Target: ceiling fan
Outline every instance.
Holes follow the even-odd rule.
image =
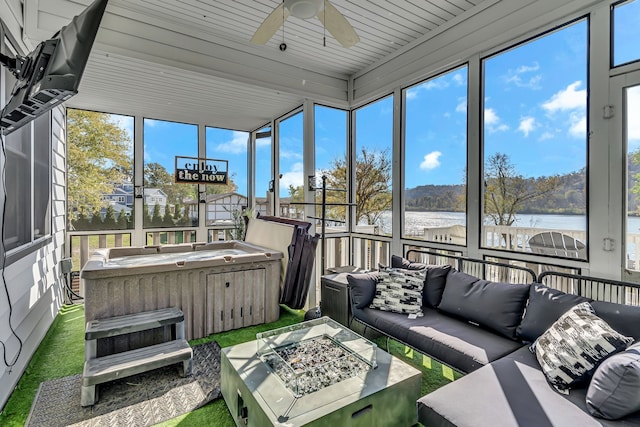
[[[360,40],[354,29],[341,12],[340,12],[331,4],[329,0],[284,0],[268,15],[252,37],[251,42],[258,44],[266,44],[283,24],[289,15],[305,20],[316,17],[321,21],[327,31],[339,42],[345,47],[349,48],[354,45]]]

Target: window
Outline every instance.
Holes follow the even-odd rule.
[[[613,67],[632,62],[640,59],[640,45],[638,41],[640,38],[640,27],[638,24],[640,21],[640,0],[634,0],[630,1],[626,1],[615,4],[612,9],[612,54]]]
[[[404,217],[403,228],[405,237],[462,245],[466,245],[466,185],[465,187],[467,140],[467,66],[404,89],[405,114],[404,157]]]
[[[483,61],[484,94],[483,127],[484,169],[484,223],[481,243],[483,247],[502,250],[530,252],[555,256],[586,259],[586,221],[587,96],[588,21],[581,20],[489,58]]]
[[[67,163],[68,210],[69,222],[73,230],[106,230],[129,229],[134,228],[132,213],[134,209],[133,180],[133,141],[134,117],[67,108]]]
[[[356,172],[355,193],[355,231],[365,233],[391,235],[392,219],[392,196],[391,192],[392,178],[393,108],[393,95],[382,99],[355,110],[355,168]]]
[[[303,219],[304,211],[303,207],[304,197],[303,156],[303,116],[302,111],[283,119],[277,123],[278,128],[279,148],[279,164],[280,178],[279,183],[280,211],[275,214],[279,216]]]
[[[627,202],[626,231],[626,245],[627,257],[626,267],[631,270],[640,270],[640,122],[634,118],[640,117],[640,85],[624,88],[624,117],[626,142],[628,153],[627,173],[628,179]]]
[[[318,189],[315,193],[315,202],[322,203],[322,176],[326,177],[326,187],[331,190],[326,192],[326,211],[325,232],[331,232],[346,231],[347,209],[345,205],[347,201],[347,184],[346,180],[348,159],[346,153],[348,139],[348,111],[318,105],[314,105],[315,127],[315,185]],[[321,206],[317,206],[315,216],[321,219],[322,211]]]
[[[271,128],[267,127],[260,130],[256,133],[255,175],[255,181],[256,211],[262,215],[273,215],[273,204],[272,173],[272,145]]]
[[[206,185],[206,193],[215,197],[208,197],[206,225],[211,225],[217,222],[233,222],[236,226],[241,228],[242,220],[241,213],[248,206],[247,191],[247,183],[248,175],[247,171],[248,161],[247,153],[249,134],[246,132],[206,127],[206,157],[215,159],[228,161],[228,185]],[[240,239],[240,234],[232,237]]]
[[[6,208],[4,212],[4,227],[3,234],[5,250],[10,251],[38,240],[51,234],[51,150],[51,114],[47,113],[18,129],[5,137],[6,157],[4,161],[6,185]],[[3,66],[2,71],[5,99],[0,100],[2,106],[6,105],[16,80]],[[15,51],[8,51],[9,42],[5,39],[1,51],[15,56]]]
[[[145,196],[144,213],[144,228],[153,228],[198,226],[198,184],[175,183],[176,156],[198,158],[198,129],[196,125],[149,119],[144,119],[144,150],[145,154],[144,173],[144,192]],[[181,168],[185,167],[184,160],[176,165]]]

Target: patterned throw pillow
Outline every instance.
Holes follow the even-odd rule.
[[[375,295],[371,304],[370,308],[399,313],[410,314],[420,317],[423,315],[422,308],[422,293],[426,271],[412,271],[396,269],[388,269],[379,273],[380,280],[376,285]]]
[[[564,314],[544,333],[540,336],[533,346],[537,358],[548,381],[558,390],[567,393],[569,388],[576,384],[587,380],[601,362],[611,355],[624,350],[633,342],[632,338],[624,336],[614,330],[603,320],[595,315],[591,306],[588,302],[583,302],[571,308]]]

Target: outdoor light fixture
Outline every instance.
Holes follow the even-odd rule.
[[[144,187],[142,186],[135,186],[134,189],[134,197],[137,198],[143,198],[144,194]]]
[[[199,202],[202,203],[206,203],[207,199],[207,196],[206,191],[200,191],[199,194]]]

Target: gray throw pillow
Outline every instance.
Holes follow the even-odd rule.
[[[347,275],[347,279],[349,286],[352,304],[357,308],[360,309],[364,308],[370,305],[373,299],[376,289],[376,285],[379,279],[378,273],[359,273],[357,274],[351,274]]]
[[[632,338],[624,336],[616,331],[603,320],[595,315],[591,306],[587,301],[572,307],[555,322],[545,333],[540,336],[533,347],[538,361],[547,380],[559,391],[567,390],[575,385],[585,381],[591,376],[601,362],[608,357],[625,349],[633,342]]]
[[[533,342],[541,335],[563,314],[572,307],[583,302],[588,302],[592,300],[579,296],[565,293],[561,291],[549,288],[541,284],[533,283],[530,288],[529,299],[525,312],[524,317],[517,329],[517,336],[525,342]]]
[[[587,391],[586,402],[589,413],[597,417],[612,420],[618,419],[640,410],[640,343],[635,343],[625,351],[612,356],[603,361],[594,373]]]
[[[452,269],[450,265],[437,266],[427,266],[427,273],[425,279],[425,284],[423,294],[423,303],[427,306],[436,307],[440,304],[445,287],[448,274]]]
[[[438,310],[451,314],[493,330],[511,339],[515,339],[516,328],[520,323],[529,293],[529,285],[502,283],[486,281],[452,269],[447,276],[446,284]]]
[[[636,341],[640,340],[640,328],[637,326],[640,325],[640,307],[622,304],[598,301],[593,301],[591,304],[596,314],[605,321],[617,331],[625,335],[633,337]]]
[[[391,260],[391,268],[398,268],[410,270],[421,270],[426,269],[427,265],[423,263],[413,262],[407,259],[397,255],[392,255]]]
[[[420,317],[423,315],[422,308],[422,294],[424,283],[424,272],[395,269],[379,272],[380,280],[376,285],[375,295],[370,305],[370,308],[413,315]]]

